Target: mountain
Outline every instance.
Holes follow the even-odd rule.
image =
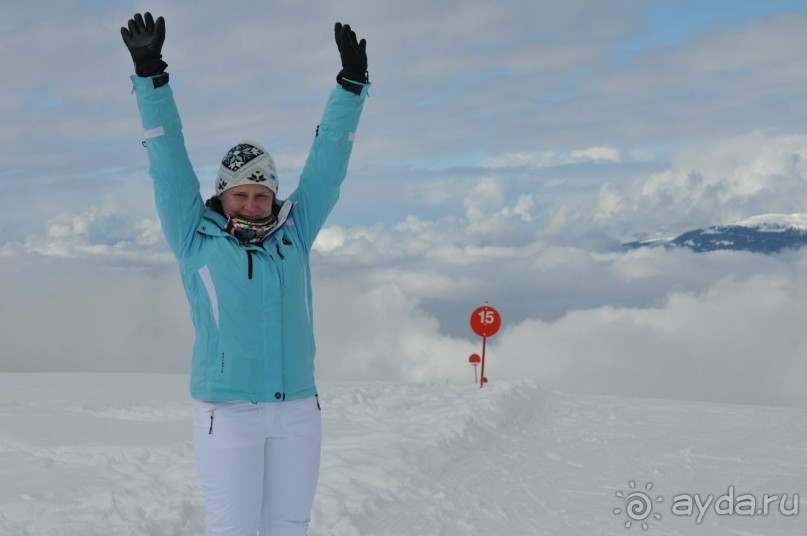
[[[746,251],[769,254],[789,249],[799,249],[807,244],[807,214],[767,214],[752,217],[729,225],[718,225],[702,229],[691,230],[676,236],[644,239],[623,244],[624,247],[631,249],[662,246],[667,248],[680,247],[689,248],[696,252],[703,252],[723,250]]]

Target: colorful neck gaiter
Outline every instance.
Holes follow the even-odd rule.
[[[251,221],[229,216],[226,225],[225,230],[237,238],[240,242],[253,244],[260,243],[264,238],[270,234],[277,224],[277,218],[273,215],[267,219],[260,221]]]

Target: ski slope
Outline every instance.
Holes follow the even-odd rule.
[[[320,383],[324,432],[322,471],[310,531],[311,536],[628,535],[807,535],[807,465],[807,413],[804,409],[724,405],[549,393],[531,381],[511,382],[493,380],[482,390],[470,385],[383,383]],[[204,510],[193,454],[186,376],[133,374],[1,374],[0,388],[0,536],[199,535],[204,534]],[[725,506],[741,495],[761,501],[764,495],[786,495],[784,514],[773,501],[767,515],[718,514],[714,502],[698,516],[672,512],[673,498],[697,494],[705,501],[711,495]],[[625,499],[632,491],[652,500],[647,511],[630,510]]]

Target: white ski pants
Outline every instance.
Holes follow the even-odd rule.
[[[193,401],[194,446],[205,498],[207,517],[207,536],[306,536],[318,478],[321,444],[321,418],[317,398],[310,397],[305,399],[272,403],[241,401]]]

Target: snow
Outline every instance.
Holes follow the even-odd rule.
[[[320,383],[324,434],[322,468],[310,532],[312,536],[624,535],[634,533],[662,535],[807,535],[805,498],[792,505],[794,495],[807,497],[807,413],[804,409],[725,405],[545,392],[532,381],[497,381],[491,372],[491,382],[483,389],[469,385],[390,383]],[[25,374],[1,373],[0,382],[0,534],[13,536],[132,535],[203,535],[204,511],[192,447],[187,375],[60,373]],[[714,508],[688,516],[672,514],[672,502],[678,495],[727,496],[731,486],[736,495],[751,494],[761,502],[764,494],[787,494],[789,505],[803,510],[797,515],[783,515],[775,502],[768,515],[719,515]],[[637,490],[656,500],[645,531],[636,519],[628,529],[625,496]]]
[[[731,225],[746,227],[757,227],[764,230],[774,230],[782,228],[792,228],[796,229],[807,230],[807,214],[803,213],[793,213],[791,214],[768,214],[753,216],[735,223]]]
[[[636,241],[639,244],[647,246],[663,245],[663,244],[671,242],[675,239],[677,235],[667,235],[658,237],[647,238]]]

